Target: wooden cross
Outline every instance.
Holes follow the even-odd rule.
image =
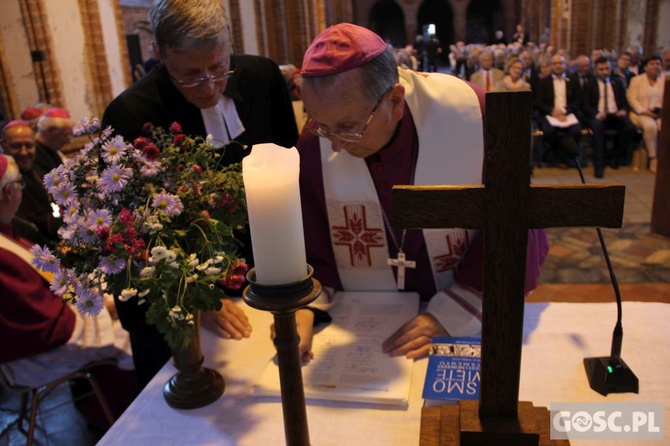
[[[405,252],[399,251],[396,259],[391,258],[387,259],[387,265],[397,267],[397,288],[400,290],[404,290],[405,282],[405,272],[406,268],[416,268],[416,261],[406,260]]]
[[[526,253],[528,229],[536,228],[580,226],[621,227],[625,189],[623,185],[529,185],[532,92],[498,92],[486,94],[485,149],[485,166],[484,185],[462,186],[394,186],[394,226],[400,228],[450,228],[483,229],[484,245],[484,269],[481,378],[479,408],[474,412],[476,433],[463,431],[463,401],[461,405],[461,438],[478,438],[484,441],[459,444],[498,444],[489,440],[501,439],[501,432],[524,430],[524,420],[520,419],[518,401],[522,345]],[[518,437],[511,438],[509,444],[534,444],[527,435],[517,431]]]

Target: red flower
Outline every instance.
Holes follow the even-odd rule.
[[[107,240],[106,246],[105,247],[106,251],[111,252],[116,252],[118,248],[119,248],[123,246],[123,240],[121,234],[115,233],[114,232]]]
[[[185,165],[184,164],[180,164],[177,166],[177,170],[179,171],[183,171],[185,169]]]
[[[193,164],[192,168],[193,170],[196,174],[200,174],[202,173],[202,169],[200,165],[196,164]]]
[[[176,122],[174,122],[170,125],[169,130],[173,133],[178,133],[176,134],[182,133],[182,128],[180,124]]]
[[[173,144],[176,146],[183,146],[184,142],[184,141],[187,138],[185,134],[181,133],[174,136],[173,137]]]
[[[149,131],[153,128],[153,123],[151,122],[145,122],[143,125],[143,130],[148,132]]]
[[[149,144],[151,145],[147,145],[144,149],[143,152],[147,159],[153,160],[159,157],[160,153],[160,149],[156,146],[152,144]]]
[[[98,238],[102,239],[100,240],[105,240],[109,237],[110,233],[110,228],[107,226],[101,226],[96,228],[95,228],[94,232]]]
[[[211,216],[210,214],[207,210],[203,210],[202,209],[201,214],[203,217],[208,219],[212,217]]]
[[[123,208],[119,215],[120,222],[121,221],[125,226],[129,226],[132,225],[133,221],[133,216],[131,212],[127,209]]]
[[[139,150],[143,150],[146,146],[152,142],[151,139],[144,137],[139,137],[134,140],[133,145],[133,146]]]
[[[228,275],[218,282],[223,286],[230,289],[240,289],[245,282],[245,277],[241,275],[237,275],[233,274],[234,275]]]
[[[246,263],[242,262],[238,262],[232,266],[231,270],[231,274],[245,276],[248,271],[248,266]]]

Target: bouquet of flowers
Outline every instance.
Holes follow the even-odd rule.
[[[247,217],[240,165],[221,166],[221,152],[207,139],[190,137],[182,133],[181,126],[174,122],[167,131],[145,123],[144,129],[150,137],[139,137],[129,145],[109,127],[100,132],[100,120],[85,118],[73,127],[75,136],[88,134],[90,141],[78,155],[44,176],[44,184],[63,214],[64,226],[59,230],[60,240],[53,250],[35,245],[32,250],[37,268],[54,273],[52,292],[75,305],[83,315],[97,315],[103,307],[105,299],[116,297],[121,301],[136,300],[138,305],[149,305],[146,320],[164,334],[171,348],[184,349],[194,336],[194,312],[220,309],[225,293],[219,284],[233,290],[242,286],[248,266],[236,256],[237,242],[232,231],[245,227]]]

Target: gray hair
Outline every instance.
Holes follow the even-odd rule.
[[[149,14],[149,18],[154,34],[154,40],[163,55],[166,47],[181,50],[197,50],[211,47],[221,44],[230,43],[229,23],[226,16],[226,12],[221,0],[157,0],[152,4]]]
[[[0,154],[0,156],[4,156],[8,162],[7,169],[5,173],[0,180],[0,193],[4,188],[5,186],[11,182],[18,181],[21,176],[19,168],[12,156],[4,154]]]
[[[364,96],[372,102],[377,101],[395,85],[399,82],[398,69],[397,63],[394,54],[387,48],[383,53],[366,63],[357,68],[359,73],[360,83],[359,87]],[[303,85],[306,85],[313,89],[320,89],[332,85],[340,73],[331,75],[307,77],[302,78]]]

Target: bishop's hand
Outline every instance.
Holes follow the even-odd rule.
[[[416,316],[404,324],[383,342],[382,347],[384,352],[392,356],[406,355],[407,358],[414,359],[428,355],[432,338],[436,336],[449,336],[449,334],[431,313],[424,313]]]

